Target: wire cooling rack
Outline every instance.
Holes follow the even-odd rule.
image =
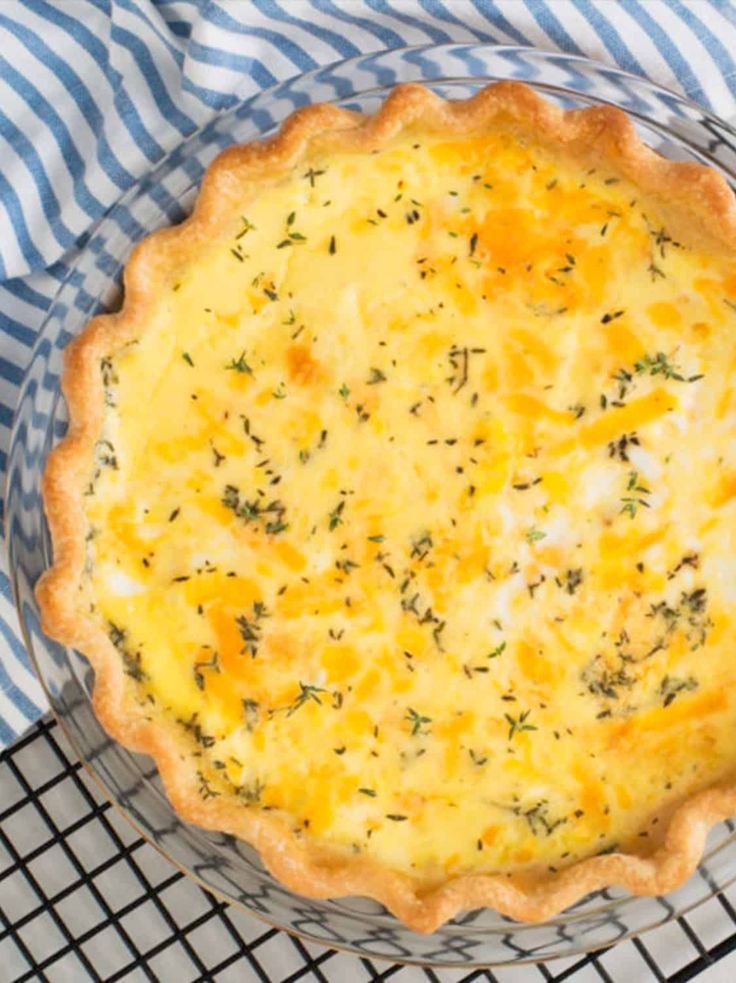
[[[0,757],[0,983],[104,981],[157,981],[234,983],[238,981],[348,983],[394,980],[398,983],[523,983],[572,981],[576,983],[650,983],[682,983],[702,976],[702,983],[730,983],[736,979],[736,887],[639,939],[583,957],[499,970],[441,970],[395,965],[339,953],[289,936],[222,902],[184,876],[142,838],[104,798],[76,760],[55,721],[46,718]]]

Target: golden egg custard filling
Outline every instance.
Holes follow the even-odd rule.
[[[542,883],[587,858],[617,854],[643,859],[660,849],[671,815],[696,793],[732,779],[735,763],[736,442],[734,438],[736,271],[733,253],[671,230],[665,208],[604,159],[592,165],[503,119],[467,134],[403,126],[370,148],[319,148],[265,179],[173,271],[146,310],[144,327],[95,363],[105,402],[78,502],[86,542],[76,601],[114,647],[131,715],[174,731],[200,819],[226,799],[245,812],[273,819],[296,851],[312,848],[338,865],[361,860],[387,869],[425,893],[465,875],[491,875],[514,886]]]

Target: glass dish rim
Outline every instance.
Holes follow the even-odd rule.
[[[668,95],[682,106],[695,110],[704,120],[713,123],[736,140],[736,127],[687,96],[651,80],[592,58],[524,45],[499,45],[481,42],[461,41],[438,44],[417,44],[381,49],[334,61],[291,76],[242,99],[219,111],[181,140],[157,162],[150,167],[93,222],[86,233],[84,250],[113,212],[140,191],[141,186],[155,171],[224,117],[236,112],[242,112],[255,100],[277,93],[282,86],[304,81],[319,80],[320,75],[370,59],[425,51],[439,54],[466,49],[489,49],[499,54],[516,53],[542,57],[556,63],[586,66],[619,79],[628,80],[655,93]],[[9,571],[13,598],[26,651],[47,698],[52,713],[73,750],[102,794],[140,836],[179,870],[208,892],[274,928],[306,941],[358,956],[358,952],[348,944],[316,939],[307,933],[275,921],[205,882],[195,873],[174,858],[144,831],[117,798],[80,749],[55,701],[39,668],[20,601],[17,570],[14,565]],[[424,959],[371,954],[371,959],[397,964],[470,970],[498,966],[535,964],[594,952],[608,946],[592,945],[576,947],[573,953],[554,953],[538,959],[531,957],[516,960],[512,963],[474,962],[447,964]],[[599,907],[587,912],[562,912],[542,924],[548,925],[569,924],[592,915],[619,909],[642,898],[631,894],[618,899],[607,900]],[[75,272],[83,250],[69,267],[56,289],[28,358],[29,368],[36,360],[50,316],[60,295]],[[498,75],[469,74],[441,74],[402,84],[492,83],[501,79]],[[544,92],[565,94],[571,92],[592,104],[612,104],[608,100],[562,85],[532,78],[519,81]],[[684,915],[720,894],[736,880],[736,872],[716,889],[677,911],[677,916]],[[670,921],[676,915],[669,915],[646,927],[633,929],[607,945],[633,939]],[[9,447],[15,442],[24,376],[11,424]],[[731,846],[736,838],[734,831],[703,857],[712,857]],[[386,91],[387,85],[377,84],[358,89],[354,96]],[[657,128],[684,143],[684,137],[658,121]],[[634,108],[625,110],[632,118],[651,122],[650,117]],[[6,473],[3,492],[7,520],[10,468]],[[347,97],[336,92],[332,97],[317,100],[324,103],[345,102]],[[276,126],[260,134],[255,140],[263,139],[282,126],[288,112]],[[532,928],[534,923],[509,922],[510,930]],[[709,153],[700,150],[701,156],[710,157]]]
[[[204,882],[201,877],[174,858],[146,832],[117,799],[86,757],[82,754],[61,713],[57,710],[45,679],[40,672],[35,656],[32,652],[25,620],[19,618],[22,636],[31,662],[49,702],[50,712],[86,773],[111,807],[123,818],[146,844],[154,849],[181,874],[192,881],[202,890],[271,928],[284,932],[300,941],[345,953],[356,958],[367,958],[358,954],[354,948],[340,942],[317,940],[307,933],[273,920],[262,913],[228,896],[220,889]],[[548,955],[539,960],[532,957],[517,959],[513,963],[471,962],[454,965],[447,965],[420,958],[395,958],[381,954],[372,954],[369,959],[385,963],[424,968],[474,971],[480,969],[506,968],[543,964],[573,957],[581,957],[616,946],[651,932],[677,918],[683,917],[715,898],[736,882],[736,872],[715,890],[685,907],[678,909],[677,914],[645,927],[628,931],[611,944],[580,947],[573,953],[557,953]],[[569,913],[563,911],[542,924],[570,923],[589,916],[591,912]],[[596,911],[618,908],[638,900],[641,896],[630,894],[623,898],[608,902]],[[736,835],[734,831],[707,856],[713,856],[733,845]],[[14,603],[18,606],[16,582],[14,578],[11,585]],[[525,924],[511,921],[510,926],[515,930]],[[527,923],[531,928],[535,923]]]

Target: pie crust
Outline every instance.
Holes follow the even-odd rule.
[[[416,931],[429,933],[462,911],[489,906],[516,920],[546,921],[590,892],[617,884],[640,896],[662,894],[684,883],[699,862],[710,826],[736,813],[736,783],[712,787],[693,796],[674,812],[658,848],[649,856],[618,853],[590,857],[556,873],[536,876],[461,875],[429,890],[413,878],[364,857],[338,857],[294,835],[287,820],[220,798],[204,801],[197,792],[195,770],[183,735],[175,728],[129,715],[122,705],[126,681],[120,658],[109,638],[80,605],[78,588],[85,561],[85,519],[82,496],[105,411],[99,361],[138,337],[158,291],[171,279],[172,272],[216,233],[236,202],[256,187],[263,176],[285,172],[307,157],[312,147],[372,151],[409,124],[430,132],[462,134],[501,119],[585,164],[602,163],[656,200],[671,229],[686,242],[731,254],[736,247],[736,205],[723,177],[702,165],[667,161],[641,143],[627,114],[610,106],[563,112],[520,83],[504,82],[489,86],[467,101],[447,102],[419,85],[397,86],[376,115],[368,118],[330,105],[315,105],[296,111],[273,139],[226,149],[208,169],[193,215],[179,226],[154,233],[135,248],[124,273],[125,300],[121,312],[96,317],[66,349],[62,388],[69,410],[69,433],[50,455],[43,480],[44,501],[53,542],[54,565],[42,576],[36,588],[44,630],[59,642],[82,651],[95,669],[94,708],[106,730],[128,748],[154,756],[173,807],[186,821],[241,837],[255,846],[272,874],[295,892],[320,899],[363,894],[383,903],[397,918]]]

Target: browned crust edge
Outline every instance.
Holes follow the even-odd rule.
[[[709,827],[736,813],[736,784],[710,788],[685,801],[672,816],[661,844],[650,857],[618,853],[588,858],[554,875],[527,880],[485,874],[457,876],[434,888],[368,858],[337,856],[295,837],[287,821],[222,798],[203,801],[197,791],[195,770],[185,739],[165,724],[141,719],[125,698],[126,684],[120,657],[108,638],[81,607],[79,586],[85,560],[83,493],[104,417],[104,396],[99,363],[138,335],[162,285],[170,282],[179,266],[232,219],[232,204],[257,191],[258,182],[281,174],[303,159],[311,147],[368,150],[379,146],[404,127],[462,135],[501,120],[586,162],[599,162],[636,184],[649,199],[655,199],[670,225],[684,241],[730,252],[736,248],[736,204],[724,178],[700,164],[667,161],[641,143],[627,114],[609,105],[563,112],[518,82],[492,84],[467,101],[447,102],[418,85],[397,86],[376,115],[368,118],[328,105],[315,105],[296,111],[272,140],[225,149],[208,169],[192,216],[180,226],[153,233],[135,248],[124,273],[125,301],[121,312],[94,318],[66,349],[62,388],[71,418],[67,436],[50,454],[43,479],[43,494],[53,545],[54,563],[35,587],[46,633],[86,654],[95,670],[94,708],[105,729],[127,748],[154,756],[171,802],[180,817],[207,828],[229,832],[252,843],[273,875],[295,892],[321,899],[360,894],[378,900],[411,929],[429,933],[460,912],[487,906],[520,921],[546,921],[591,891],[617,884],[640,895],[662,894],[677,887],[692,874],[701,857]]]

